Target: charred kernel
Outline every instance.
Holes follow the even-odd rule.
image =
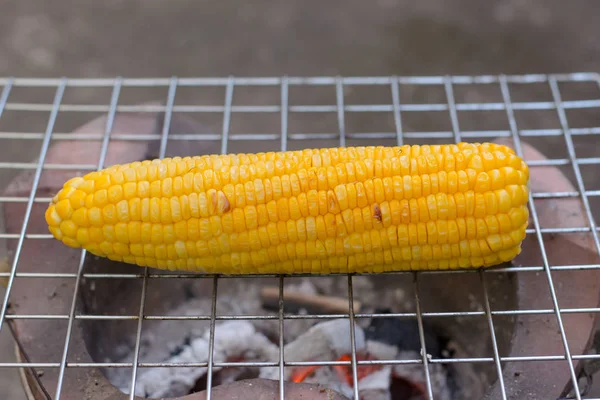
[[[382,212],[381,208],[379,204],[374,204],[373,207],[373,216],[377,221],[382,222],[383,220]],[[387,207],[387,204],[386,205]],[[389,216],[389,213],[388,214]]]

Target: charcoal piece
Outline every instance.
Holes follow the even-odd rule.
[[[371,340],[378,341],[395,346],[401,351],[413,351],[420,352],[421,347],[418,324],[416,319],[412,318],[386,317],[375,317],[365,330],[366,339]],[[424,336],[427,353],[431,355],[435,358],[443,358],[443,352],[448,341],[444,338],[436,333],[433,327],[425,321],[423,321]],[[388,314],[393,312],[390,309],[384,308],[382,309],[376,309],[373,313],[380,314]]]

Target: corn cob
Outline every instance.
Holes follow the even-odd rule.
[[[67,246],[85,249],[95,255],[127,263],[163,269],[225,274],[382,272],[387,271],[489,267],[511,260],[520,253],[528,222],[529,170],[525,162],[508,147],[489,143],[460,143],[444,145],[332,148],[250,154],[210,155],[145,161],[113,166],[69,180],[52,200],[45,214],[51,234]]]

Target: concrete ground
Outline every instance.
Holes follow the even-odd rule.
[[[246,76],[297,75],[413,75],[577,72],[600,70],[600,32],[597,21],[600,3],[589,1],[462,1],[422,0],[418,2],[389,0],[283,1],[224,2],[183,0],[176,2],[154,0],[134,1],[57,0],[52,2],[28,0],[14,1],[0,0],[0,76],[47,77],[113,77],[225,76],[230,74]],[[42,132],[48,115],[34,114],[25,116],[7,111],[0,122],[0,131]],[[14,140],[0,146],[0,161],[30,161],[40,149],[30,141]],[[12,399],[19,399],[20,385],[15,370],[0,370],[0,389]],[[80,103],[108,104],[107,91],[81,90],[69,100]],[[52,102],[50,91],[21,90],[15,102]],[[10,359],[15,352],[4,328],[0,336],[0,360]],[[59,121],[61,131],[67,131],[83,121],[69,118]],[[1,170],[0,185],[5,185],[15,171]],[[357,122],[364,132],[369,130],[370,116]],[[193,103],[195,94],[182,92],[179,98]],[[560,142],[548,142],[542,150],[553,151]],[[257,123],[246,121],[248,131],[262,129]],[[590,123],[598,120],[593,114],[580,117]],[[150,100],[133,93],[131,99]],[[584,149],[590,144],[582,142],[578,145]],[[582,88],[588,97],[591,89]],[[336,129],[330,126],[317,129]]]

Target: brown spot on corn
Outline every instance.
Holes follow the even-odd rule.
[[[218,198],[217,191],[214,189],[209,189],[207,193],[208,197],[208,214],[211,215],[215,215],[218,209]]]
[[[219,191],[217,195],[218,199],[217,201],[218,203],[218,210],[219,214],[223,214],[228,213],[231,209],[230,203],[227,197],[223,191]]]
[[[373,206],[373,217],[380,222],[382,222],[382,212],[380,207],[379,204],[375,203]]]
[[[327,196],[328,212],[334,214],[336,214],[340,212],[340,207],[337,200],[335,193],[331,190],[327,190]]]
[[[48,206],[45,216],[51,234],[67,246],[84,248],[97,255],[142,266],[212,273],[299,273],[378,272],[403,270],[466,268],[495,265],[513,258],[519,253],[529,219],[528,205],[528,166],[507,147],[474,143],[461,143],[456,145],[383,147],[377,146],[189,157],[147,161],[115,166],[69,180]]]

